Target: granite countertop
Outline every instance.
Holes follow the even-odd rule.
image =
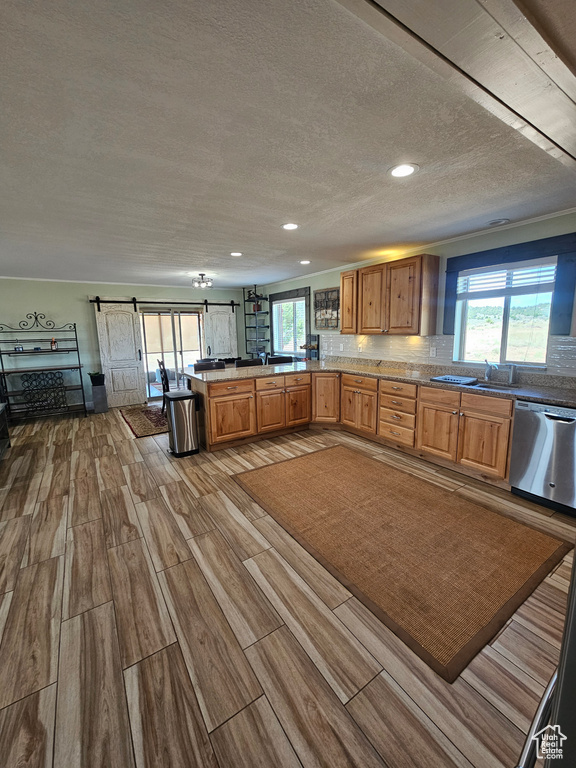
[[[299,372],[335,372],[354,375],[362,375],[445,389],[508,399],[518,399],[566,407],[576,407],[576,389],[566,389],[536,385],[521,384],[509,386],[495,383],[486,388],[479,386],[466,386],[430,381],[430,376],[419,371],[371,365],[351,363],[344,364],[312,361],[279,365],[267,365],[237,368],[229,368],[220,370],[187,374],[191,380],[206,383],[274,376]]]

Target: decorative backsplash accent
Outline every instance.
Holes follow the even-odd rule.
[[[462,375],[468,367],[460,363],[454,363],[452,359],[454,336],[440,335],[426,337],[412,336],[343,335],[325,332],[321,334],[320,342],[321,358],[349,358],[379,361],[383,363],[401,362],[411,364],[425,364],[444,369],[454,366]],[[518,370],[519,380],[528,383],[527,376],[553,376],[576,377],[576,337],[552,336],[549,338],[547,371],[542,371],[532,368]],[[477,375],[480,366],[471,366],[472,375]],[[575,382],[570,382],[566,386],[574,386]]]

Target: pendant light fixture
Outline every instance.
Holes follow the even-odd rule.
[[[211,288],[213,284],[212,278],[206,277],[205,273],[199,273],[198,277],[193,278],[192,283],[192,287],[195,289],[202,289]]]

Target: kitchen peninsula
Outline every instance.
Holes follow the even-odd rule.
[[[255,367],[231,369],[188,374],[191,388],[199,397],[199,425],[202,444],[209,452],[312,427],[343,429],[487,481],[506,487],[510,439],[515,399],[521,399],[571,407],[576,405],[576,392],[564,387],[561,377],[526,376],[529,381],[511,387],[494,381],[490,389],[474,386],[462,386],[430,381],[431,377],[446,371],[434,366],[421,365],[416,369],[407,363],[368,364],[364,361],[350,358]],[[552,379],[558,386],[547,385]]]

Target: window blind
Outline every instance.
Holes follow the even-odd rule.
[[[542,288],[552,290],[556,275],[556,260],[547,259],[545,262],[533,263],[528,266],[516,264],[513,268],[492,267],[483,270],[479,269],[462,271],[458,276],[457,287],[457,299],[464,299],[472,297],[480,298],[479,294],[491,295],[495,293],[501,295],[523,293],[530,293],[534,289],[540,290]]]

